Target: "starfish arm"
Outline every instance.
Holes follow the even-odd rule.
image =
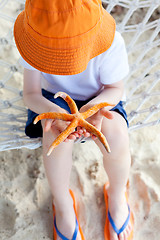
[[[74,101],[69,95],[63,92],[57,92],[54,96],[54,98],[61,97],[66,101],[71,111],[71,114],[73,114],[79,111],[78,110],[78,109],[75,102]]]
[[[84,120],[81,120],[81,122],[79,122],[79,125],[83,127],[89,132],[95,135],[101,142],[104,146],[108,153],[112,152],[111,151],[108,143],[104,135],[95,127],[91,124]]]
[[[77,126],[78,122],[76,118],[75,120],[72,121],[64,131],[60,134],[58,136],[53,142],[50,147],[48,151],[47,155],[48,157],[56,146],[57,146],[62,142],[74,131]]]
[[[58,119],[66,121],[72,121],[74,118],[74,116],[70,114],[65,113],[49,112],[47,113],[43,113],[39,115],[35,118],[34,123],[35,125],[39,120],[46,119]]]
[[[99,110],[104,107],[109,106],[115,106],[115,105],[105,102],[97,104],[86,111],[82,113],[81,114],[84,119],[85,119],[91,116],[97,112]]]

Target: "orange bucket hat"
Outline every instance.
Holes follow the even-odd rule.
[[[25,6],[25,10],[20,13],[17,18],[14,25],[14,35],[16,44],[19,51],[24,60],[32,66],[42,72],[59,75],[68,75],[77,74],[85,70],[89,61],[93,58],[107,50],[111,45],[113,41],[116,27],[115,22],[109,13],[103,8],[100,0],[26,0]]]

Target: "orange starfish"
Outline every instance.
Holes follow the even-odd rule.
[[[95,135],[102,143],[108,152],[111,152],[110,149],[109,145],[104,135],[95,127],[91,124],[86,121],[85,119],[90,117],[103,107],[110,106],[115,106],[106,102],[105,102],[97,104],[86,111],[82,113],[79,112],[75,102],[74,101],[69,95],[63,92],[59,92],[54,95],[54,98],[61,97],[67,102],[69,107],[71,111],[71,114],[64,113],[52,112],[44,113],[39,115],[35,118],[34,123],[35,125],[39,120],[46,119],[59,119],[65,121],[71,121],[71,122],[65,130],[55,139],[50,147],[48,152],[47,155],[49,156],[55,147],[65,140],[75,129],[78,126],[84,127],[87,131]]]

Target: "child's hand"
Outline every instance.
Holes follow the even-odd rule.
[[[44,131],[46,132],[50,130],[51,130],[53,134],[58,136],[61,133],[67,128],[70,123],[70,121],[66,121],[55,119],[56,120],[48,119],[46,121],[45,119],[45,124]],[[76,132],[71,133],[64,141],[64,142],[68,142],[70,140],[75,140],[75,139],[80,137],[80,134],[75,131]],[[57,110],[56,111],[57,112],[64,113],[68,113],[67,111],[61,108]],[[56,109],[52,109],[52,110],[49,111],[51,112],[55,112],[55,110]]]
[[[112,112],[107,109],[107,107],[100,109],[98,112],[89,118],[85,120],[87,121],[94,126],[100,131],[101,131],[101,127],[102,121],[104,116],[109,119],[113,119],[113,115]],[[91,134],[87,131],[86,130],[86,129],[79,127],[78,126],[77,131],[80,135],[82,135],[87,138],[88,137],[92,137],[92,138],[94,141],[97,137],[95,135]],[[84,112],[85,111],[89,108],[93,106],[89,106],[89,107],[87,105],[83,106],[80,110],[80,112]]]

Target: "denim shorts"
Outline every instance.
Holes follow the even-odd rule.
[[[34,120],[38,114],[28,109],[28,119],[26,123],[25,131],[26,135],[32,138],[42,137],[43,133],[41,122],[40,120],[35,126],[33,123]],[[60,97],[56,98],[55,100],[54,95],[54,94],[42,89],[42,95],[49,100],[54,103],[68,111],[70,114],[70,109],[67,103]],[[128,128],[129,126],[129,122],[128,124],[127,116],[126,112],[123,107],[123,101],[120,101],[115,107],[110,110],[110,111],[114,111],[120,114],[126,121]],[[79,110],[83,105],[84,105],[88,103],[92,98],[85,101],[75,100],[74,100],[76,103]]]

